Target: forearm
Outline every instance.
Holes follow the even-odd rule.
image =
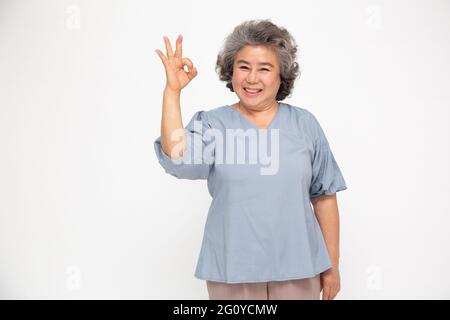
[[[177,156],[173,158],[177,158],[183,154],[185,143],[185,139],[181,114],[180,101],[180,95],[181,91],[173,91],[166,87],[163,94],[163,100],[161,124],[161,145],[164,152],[171,158],[172,158],[172,151],[176,152]],[[176,147],[176,149],[172,148]]]
[[[340,230],[339,215],[337,203],[336,194],[328,196],[322,196],[317,198],[312,201],[314,210],[316,216],[322,231],[329,255],[333,266],[338,268],[339,264],[340,251],[339,248],[339,234]]]

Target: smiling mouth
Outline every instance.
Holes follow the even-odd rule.
[[[261,89],[253,90],[249,90],[246,88],[244,88],[244,91],[249,94],[252,95],[260,94],[259,93],[263,90]]]

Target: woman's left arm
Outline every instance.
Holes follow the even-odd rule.
[[[327,248],[333,267],[322,273],[321,276],[322,300],[333,300],[340,290],[339,256],[339,215],[336,194],[331,195],[324,195],[313,198],[311,200],[314,210],[325,240]]]

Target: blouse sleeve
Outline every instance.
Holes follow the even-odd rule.
[[[309,112],[310,116],[310,123],[312,130],[314,149],[314,155],[312,161],[312,176],[309,194],[311,198],[323,195],[330,195],[343,190],[347,189],[346,183],[339,167],[336,161],[324,132],[321,126],[313,114]]]
[[[185,137],[185,149],[181,158],[175,159],[171,159],[162,149],[160,135],[154,142],[154,148],[160,165],[164,168],[165,172],[179,179],[188,179],[192,180],[201,179],[207,179],[214,162],[214,141],[204,132],[211,127],[211,126],[204,111],[197,111],[184,129]]]

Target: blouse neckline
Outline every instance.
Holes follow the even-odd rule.
[[[272,128],[279,117],[280,111],[280,110],[282,107],[282,103],[280,102],[278,102],[278,107],[276,112],[268,126],[264,128],[262,128],[258,126],[248,119],[241,114],[240,111],[237,110],[230,105],[227,105],[228,107],[238,114],[238,116],[242,119],[248,124],[257,129],[265,129],[267,130]]]

